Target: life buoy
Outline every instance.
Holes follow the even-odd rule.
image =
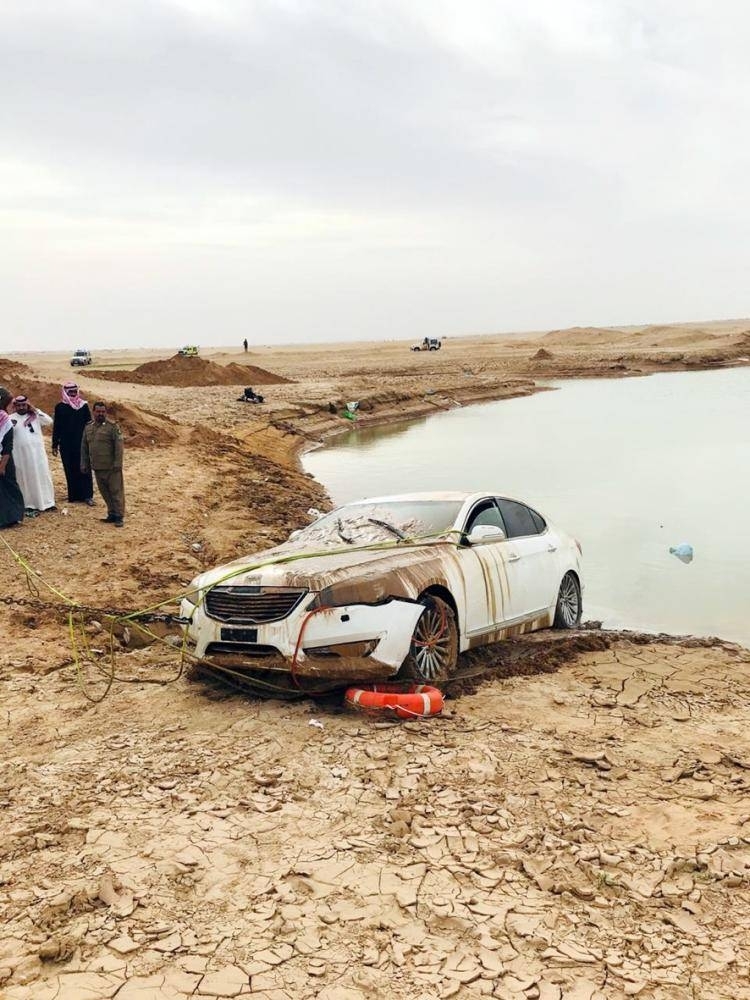
[[[404,719],[437,715],[443,710],[444,700],[442,692],[435,687],[424,685],[375,684],[368,688],[349,688],[345,694],[345,702],[351,707],[363,710],[391,712]]]

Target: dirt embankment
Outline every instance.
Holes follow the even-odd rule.
[[[107,403],[109,416],[119,424],[128,447],[150,447],[175,442],[185,432],[168,416],[126,403],[114,401]],[[52,416],[56,405],[61,401],[60,385],[37,379],[27,366],[0,359],[0,384],[6,385],[16,395],[25,394],[32,404]],[[90,408],[98,398],[86,393]]]
[[[236,385],[267,385],[288,383],[289,379],[256,366],[233,363],[222,365],[203,358],[175,355],[169,359],[147,362],[130,371],[116,371],[96,370],[91,372],[92,376],[110,381],[134,383],[144,385],[157,385],[183,387],[223,386]]]
[[[32,371],[27,365],[17,361],[4,358],[0,358],[0,385],[3,385],[15,394],[19,394],[22,390],[16,391],[14,387],[15,383],[26,378],[32,377]]]

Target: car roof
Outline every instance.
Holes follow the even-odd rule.
[[[424,491],[392,495],[363,498],[355,501],[350,501],[346,506],[365,504],[392,502],[445,501],[463,502],[484,497],[498,495],[491,492],[443,491]]]
[[[339,506],[350,506],[379,503],[400,502],[425,502],[429,501],[456,502],[469,506],[478,501],[489,498],[498,498],[517,502],[536,510],[534,506],[523,500],[495,490],[488,490],[484,491],[427,491],[363,498],[345,503]]]

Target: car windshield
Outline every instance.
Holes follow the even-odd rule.
[[[387,541],[412,540],[423,538],[427,540],[443,535],[452,529],[462,505],[461,501],[425,500],[358,503],[339,508],[321,518],[301,531],[295,542],[306,545],[324,546],[361,545]]]

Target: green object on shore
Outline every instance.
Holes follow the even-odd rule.
[[[341,416],[345,418],[353,421],[357,419],[357,414],[352,412],[347,409],[341,410]]]

